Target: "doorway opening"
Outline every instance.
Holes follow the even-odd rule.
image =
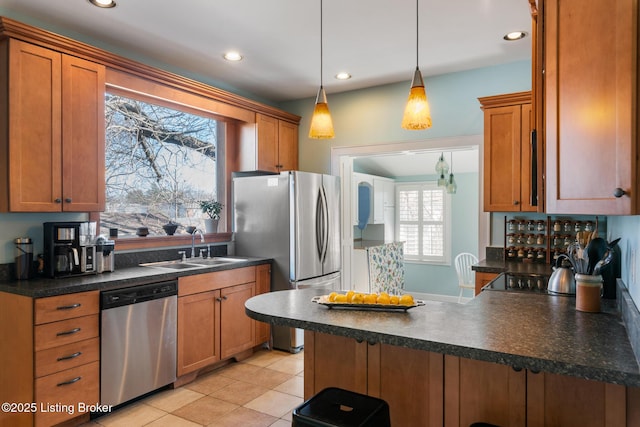
[[[342,271],[342,289],[351,289],[358,276],[363,275],[362,271],[355,272],[353,264],[362,264],[354,258],[354,238],[357,238],[358,228],[354,226],[353,218],[357,211],[357,205],[353,199],[353,172],[362,172],[393,179],[400,182],[415,179],[435,179],[435,165],[439,156],[444,152],[447,162],[453,159],[452,171],[458,180],[458,174],[477,174],[472,191],[477,204],[478,214],[465,220],[474,222],[477,235],[472,237],[477,239],[477,246],[474,251],[480,255],[489,242],[490,230],[490,215],[482,211],[482,160],[483,135],[478,135],[443,138],[412,142],[340,147],[332,147],[331,152],[331,173],[341,177]],[[439,267],[438,274],[455,278],[455,269],[453,265]],[[414,285],[410,284],[411,275],[407,274],[407,290],[411,292]],[[457,295],[457,286],[452,286],[451,295]],[[414,270],[427,267],[411,265]],[[467,196],[457,194],[459,200]]]

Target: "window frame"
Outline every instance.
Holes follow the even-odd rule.
[[[443,256],[438,256],[408,255],[404,252],[404,262],[410,263],[447,266],[451,266],[451,225],[452,221],[451,208],[451,195],[447,193],[445,188],[437,186],[437,181],[416,181],[412,182],[396,182],[395,187],[395,197],[396,203],[395,213],[396,217],[395,226],[395,235],[400,237],[400,225],[405,222],[400,220],[400,195],[401,191],[418,190],[419,194],[419,214],[419,218],[422,218],[422,192],[425,190],[433,190],[437,189],[443,191],[443,220],[439,223],[443,224],[444,229],[443,236]],[[418,237],[420,245],[419,251],[422,251],[422,227],[425,222],[419,219],[418,222]],[[428,221],[428,223],[433,223],[433,221]]]

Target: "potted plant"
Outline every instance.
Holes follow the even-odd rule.
[[[203,200],[198,202],[202,211],[205,214],[210,218],[205,218],[205,233],[213,233],[217,232],[218,222],[224,205],[218,201],[212,200]]]

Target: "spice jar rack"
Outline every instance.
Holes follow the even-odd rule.
[[[566,253],[568,246],[577,240],[587,239],[595,231],[601,233],[598,217],[577,219],[565,217],[553,217],[548,216],[544,219],[509,218],[505,216],[504,233],[505,260],[524,262],[553,263],[562,254]]]

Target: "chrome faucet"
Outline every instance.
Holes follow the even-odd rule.
[[[195,258],[195,237],[196,233],[199,233],[201,238],[201,242],[204,243],[205,241],[204,234],[202,230],[198,228],[197,228],[193,231],[192,236],[192,237],[191,258]]]

